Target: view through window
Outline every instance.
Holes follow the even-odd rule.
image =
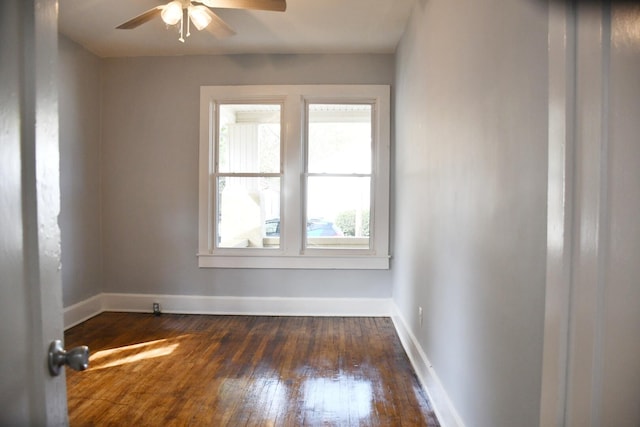
[[[221,104],[219,107],[216,186],[218,195],[217,202],[218,223],[216,228],[218,236],[218,248],[263,247],[279,247],[278,238],[265,243],[265,237],[275,234],[271,231],[271,221],[280,216],[281,195],[281,105],[265,104]]]
[[[371,196],[372,152],[372,106],[367,104],[320,104],[312,103],[307,105],[307,135],[306,208],[306,247],[341,249],[369,248]]]

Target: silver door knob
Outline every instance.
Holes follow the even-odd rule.
[[[48,360],[49,369],[52,376],[57,376],[60,374],[62,366],[67,365],[71,368],[78,371],[82,371],[87,369],[89,365],[89,348],[86,346],[79,346],[69,351],[65,351],[60,340],[54,340],[49,347]]]

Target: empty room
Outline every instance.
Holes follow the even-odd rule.
[[[9,0],[1,3],[0,224],[2,335],[9,350],[0,372],[1,425],[422,426],[640,426],[637,401],[640,394],[640,222],[640,79],[640,7],[631,1],[464,0]]]

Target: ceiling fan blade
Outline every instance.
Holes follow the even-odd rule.
[[[130,20],[116,27],[118,29],[133,29],[151,20],[160,15],[161,11],[163,10],[163,6],[157,6]]]
[[[286,11],[286,0],[194,0],[209,7],[216,8],[246,9],[255,10],[278,11]]]
[[[206,8],[207,14],[213,19],[208,26],[207,24],[206,30],[215,36],[215,37],[220,39],[235,35],[236,33],[233,29],[226,24],[220,17],[208,8]]]

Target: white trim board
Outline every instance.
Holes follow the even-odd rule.
[[[103,307],[103,294],[98,294],[83,301],[64,308],[63,312],[64,324],[64,329],[66,330],[83,322],[105,311]]]
[[[273,297],[228,297],[176,295],[103,293],[64,309],[64,324],[67,329],[104,311],[137,312],[152,312],[152,303],[158,302],[163,313],[226,315],[258,315],[281,316],[336,316],[359,317],[391,317],[391,300],[386,298],[295,298]]]
[[[436,373],[415,336],[407,326],[405,319],[401,316],[400,312],[396,305],[392,302],[392,320],[403,347],[414,369],[423,389],[426,391],[440,425],[443,427],[464,427],[464,423],[455,408],[440,381]]]
[[[206,296],[164,295],[132,294],[104,294],[104,311],[134,311],[151,312],[152,302],[160,302],[161,310],[166,313],[195,314],[302,316],[367,316],[382,317],[390,315],[390,299],[356,298],[297,298],[275,297],[228,297]]]

